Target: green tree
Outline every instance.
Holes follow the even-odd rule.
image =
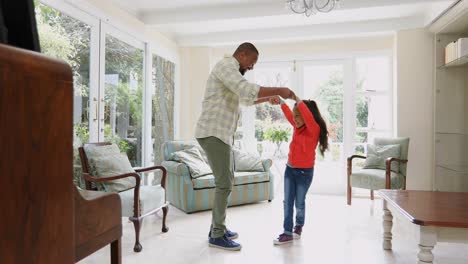
[[[266,130],[264,134],[264,138],[270,141],[271,141],[277,145],[277,148],[274,154],[278,153],[282,153],[280,151],[281,143],[283,142],[287,142],[289,139],[290,134],[290,130],[287,128],[283,128],[278,126],[276,127],[271,127]]]
[[[331,74],[330,79],[318,87],[312,99],[316,100],[325,119],[328,120],[330,138],[335,142],[343,142],[343,71],[338,71]],[[368,106],[366,98],[361,96],[356,96],[356,125],[359,127],[366,127],[368,118]],[[364,79],[357,82],[358,90],[364,84]]]

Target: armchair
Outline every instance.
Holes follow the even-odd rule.
[[[166,182],[166,169],[161,166],[154,166],[146,168],[134,169],[131,168],[116,175],[106,175],[100,170],[107,165],[111,164],[109,171],[113,172],[118,171],[120,163],[129,163],[128,158],[125,154],[125,159],[120,161],[115,159],[120,153],[117,146],[108,142],[101,143],[89,143],[79,148],[79,152],[82,165],[83,175],[87,190],[92,190],[97,189],[105,191],[116,191],[120,197],[122,204],[122,216],[128,216],[134,225],[136,238],[135,239],[134,251],[139,253],[142,249],[139,239],[141,225],[144,217],[151,215],[162,209],[163,213],[162,228],[162,232],[167,232],[166,219],[168,211],[168,203],[166,200],[166,192],[165,188]],[[141,179],[139,173],[154,171],[157,170],[162,170],[162,176],[160,185],[150,186],[141,186]],[[130,181],[131,185],[130,188],[121,188],[123,179],[128,184],[130,179],[135,181]],[[109,188],[109,184],[116,184],[113,188]]]
[[[353,172],[353,159],[366,159],[367,157],[360,155],[353,155],[347,158],[347,204],[351,206],[352,192],[352,187],[362,188],[370,190],[370,197],[372,201],[374,198],[374,190],[383,189],[406,189],[406,171],[408,159],[409,138],[374,138],[374,145],[380,146],[389,145],[400,145],[400,157],[388,157],[385,161],[385,169],[375,168],[370,169],[368,168],[364,168]],[[391,171],[392,163],[398,163],[398,172]]]
[[[111,252],[111,264],[121,264],[121,243],[122,229],[120,197],[114,193],[110,193],[91,191],[79,190],[74,186],[74,214],[75,224],[74,228],[75,232],[75,263],[90,255],[101,248],[109,244]]]

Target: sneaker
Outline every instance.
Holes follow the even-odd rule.
[[[228,229],[226,229],[225,234],[229,239],[237,239],[239,235],[238,234],[237,232],[231,231]],[[208,238],[212,237],[211,236],[211,230],[208,235]]]
[[[209,238],[209,246],[212,247],[223,249],[227,250],[236,251],[241,249],[241,244],[238,243],[228,238],[226,234],[221,237],[217,238]]]
[[[294,239],[300,239],[301,237],[302,230],[302,226],[295,226],[294,228],[293,235]]]
[[[280,234],[278,238],[274,239],[274,241],[273,241],[275,245],[281,245],[287,243],[293,242],[293,240],[294,240],[292,235],[290,235],[283,233],[284,234]]]

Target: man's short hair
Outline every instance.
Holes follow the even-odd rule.
[[[257,49],[253,44],[248,42],[245,42],[238,46],[238,47],[234,53],[234,55],[241,53],[239,52],[252,53],[252,52],[258,55],[259,53]]]

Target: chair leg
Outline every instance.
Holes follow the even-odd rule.
[[[138,218],[136,219],[131,219],[132,223],[133,222],[135,230],[135,239],[134,252],[141,252],[142,250],[142,245],[141,245],[139,240],[140,236],[140,231],[143,220],[144,219]]]
[[[348,202],[348,205],[351,205],[351,186],[348,186],[348,192],[346,194]]]
[[[374,190],[370,190],[370,199],[373,200],[374,200]]]
[[[119,239],[112,242],[111,245],[111,264],[121,264],[121,240],[119,237]]]
[[[162,230],[163,233],[168,232],[169,229],[166,225],[166,218],[168,211],[168,206],[166,206],[162,208],[163,212]]]
[[[351,205],[351,201],[352,189],[350,185],[348,183],[347,192],[347,205]]]

